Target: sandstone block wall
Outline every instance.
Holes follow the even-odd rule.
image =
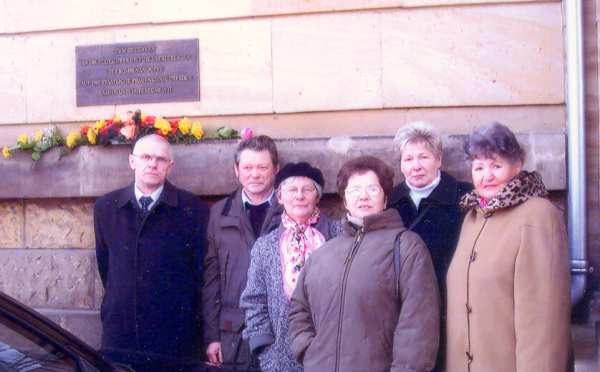
[[[250,126],[277,137],[315,137],[337,135],[391,135],[400,124],[413,120],[429,120],[448,133],[464,133],[485,122],[499,120],[524,130],[564,129],[564,60],[562,7],[560,1],[490,0],[362,0],[292,1],[238,0],[217,5],[202,2],[178,1],[166,3],[154,1],[95,1],[71,5],[60,17],[47,17],[48,11],[60,6],[60,1],[37,2],[3,0],[0,5],[0,46],[6,53],[0,64],[0,97],[7,107],[1,118],[0,143],[11,142],[21,132],[54,123],[69,131],[83,122],[111,117],[139,107],[156,115],[201,117],[209,129],[226,123],[236,127]],[[77,107],[75,103],[75,45],[178,39],[199,38],[201,100],[197,102]]]
[[[47,315],[92,345],[98,346],[100,339],[98,312],[102,295],[102,287],[98,277],[95,260],[92,215],[92,198],[70,198],[68,199],[26,199],[0,200],[0,259],[2,266],[0,273],[0,290]]]

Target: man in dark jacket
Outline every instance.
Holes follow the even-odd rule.
[[[248,371],[257,370],[257,363],[250,353],[248,343],[242,339],[242,331],[244,324],[244,312],[239,306],[241,294],[246,285],[248,268],[250,263],[250,250],[258,236],[275,228],[280,216],[281,208],[274,197],[274,181],[278,168],[278,156],[276,146],[272,139],[266,136],[259,136],[240,142],[235,155],[234,171],[241,185],[234,193],[217,203],[211,208],[208,232],[209,246],[204,263],[204,287],[202,293],[204,317],[204,340],[207,347],[206,353],[209,363],[221,367],[225,370]]]
[[[128,161],[136,176],[133,184],[110,193],[98,199],[94,208],[96,251],[99,272],[105,291],[101,312],[103,332],[101,352],[112,361],[130,365],[137,371],[194,371],[199,368],[202,355],[201,338],[202,334],[200,300],[203,255],[206,245],[206,228],[208,221],[208,208],[197,197],[170,184],[166,178],[174,164],[170,146],[165,138],[152,134],[139,139]]]

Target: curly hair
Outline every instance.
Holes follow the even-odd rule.
[[[467,139],[464,144],[464,149],[467,159],[472,160],[478,157],[482,157],[490,158],[495,156],[499,156],[513,163],[520,161],[523,162],[525,158],[525,152],[517,140],[513,132],[506,126],[498,122],[494,122],[490,124],[474,130]]]

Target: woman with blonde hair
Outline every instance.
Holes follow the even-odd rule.
[[[460,198],[473,189],[471,184],[458,181],[449,174],[441,170],[443,156],[442,139],[431,125],[421,122],[414,122],[400,128],[395,139],[400,155],[401,171],[405,180],[392,190],[389,206],[398,210],[406,227],[415,232],[423,239],[431,255],[442,299],[440,351],[438,355],[435,371],[442,371],[445,345],[443,334],[445,327],[445,300],[446,288],[445,281],[446,273],[456,246],[464,213],[459,207]]]

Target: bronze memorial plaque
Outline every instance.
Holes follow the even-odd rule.
[[[80,46],[76,47],[76,85],[77,106],[186,101],[196,101],[200,100],[199,83],[199,39],[156,41]]]

